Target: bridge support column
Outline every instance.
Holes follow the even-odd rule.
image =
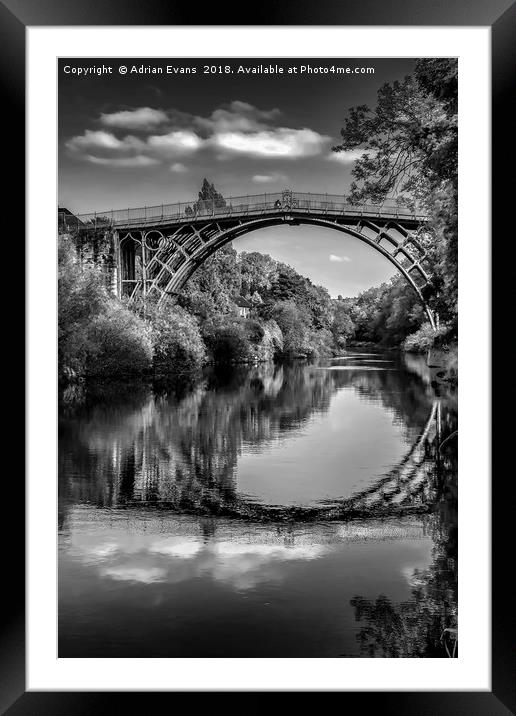
[[[438,317],[426,303],[425,304],[425,310],[432,328],[435,333],[437,326],[438,328]],[[437,317],[437,325],[436,322],[436,315]]]
[[[110,289],[113,294],[119,298],[121,298],[121,256],[119,240],[119,232],[114,230],[112,235],[113,247],[113,254],[114,258]]]
[[[141,233],[141,258],[142,264],[141,268],[142,274],[142,293],[144,300],[147,293],[147,259],[145,241],[145,235],[143,231]]]

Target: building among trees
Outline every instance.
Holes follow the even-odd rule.
[[[240,295],[234,298],[234,302],[236,306],[238,315],[243,318],[249,318],[250,312],[253,307],[253,303]]]

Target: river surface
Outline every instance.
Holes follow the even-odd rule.
[[[454,645],[443,630],[456,628],[457,609],[456,400],[452,392],[436,385],[423,357],[354,352],[321,364],[267,365],[208,371],[189,387],[163,389],[150,386],[89,386],[64,394],[60,409],[59,458],[59,657],[448,657]]]

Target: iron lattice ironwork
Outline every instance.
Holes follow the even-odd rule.
[[[130,301],[155,294],[160,302],[166,296],[178,293],[193,273],[205,260],[226,243],[257,229],[286,224],[308,224],[341,231],[370,245],[391,261],[413,287],[423,304],[431,323],[435,328],[433,315],[424,298],[424,290],[430,283],[429,274],[430,266],[426,250],[417,238],[417,232],[427,218],[391,201],[380,204],[352,205],[342,196],[300,193],[286,189],[279,193],[232,198],[221,201],[199,201],[65,217],[68,224],[76,221],[76,228],[82,230],[103,229],[113,232],[117,267],[115,283],[118,295],[128,297]]]

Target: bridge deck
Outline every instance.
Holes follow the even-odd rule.
[[[398,205],[394,200],[387,200],[380,204],[367,204],[361,205],[351,204],[345,196],[284,191],[280,193],[225,198],[225,205],[217,206],[214,201],[197,200],[190,202],[183,202],[74,215],[59,214],[59,225],[69,228],[90,229],[103,228],[128,228],[160,226],[168,224],[189,224],[211,218],[222,219],[281,214],[303,215],[312,214],[345,217],[355,220],[361,217],[372,219],[379,218],[419,223],[428,219],[424,214],[416,213],[410,208]]]

